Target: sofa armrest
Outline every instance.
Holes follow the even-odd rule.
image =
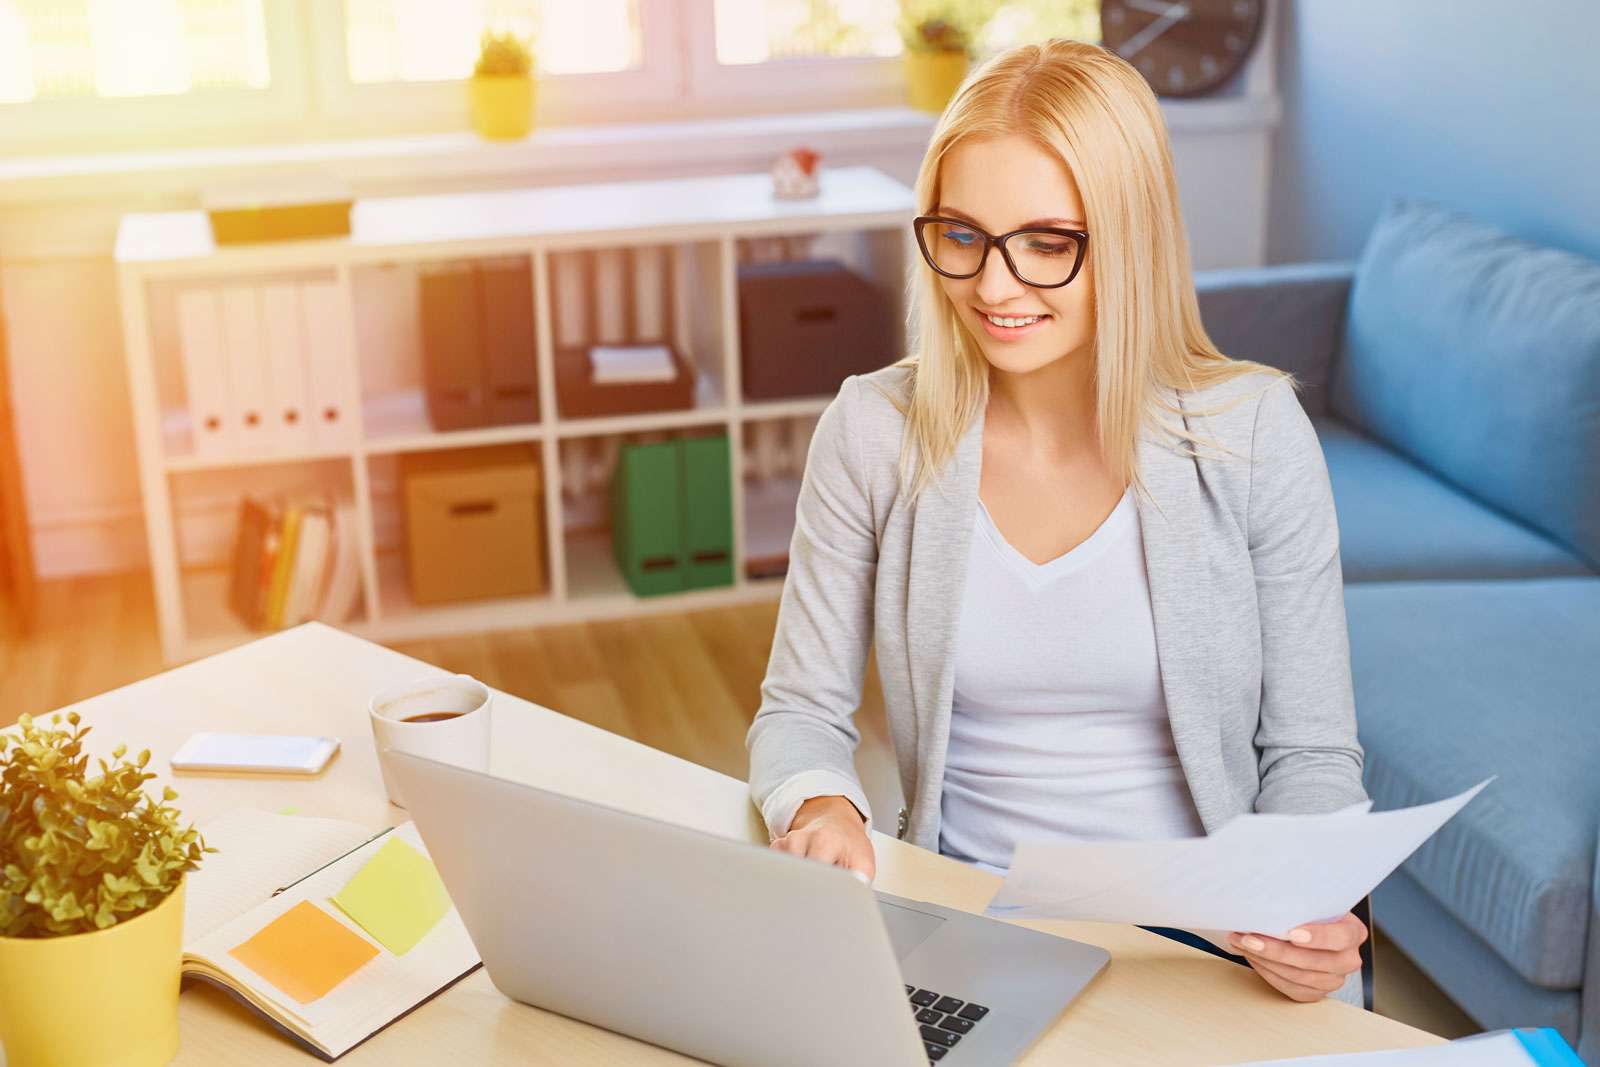
[[[1293,373],[1305,388],[1300,400],[1309,415],[1316,418],[1327,412],[1327,385],[1342,333],[1355,266],[1354,262],[1293,264],[1196,272],[1195,283],[1204,327],[1217,348],[1228,356],[1256,361]]]
[[[1597,846],[1597,865],[1594,875],[1591,896],[1591,909],[1581,996],[1580,1027],[1576,1049],[1584,1063],[1600,1064],[1600,846]]]

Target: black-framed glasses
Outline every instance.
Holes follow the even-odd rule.
[[[971,224],[957,219],[928,215],[914,218],[913,226],[920,251],[931,268],[940,274],[953,279],[968,279],[982,271],[990,246],[997,246],[1009,270],[1018,281],[1033,288],[1059,288],[1071,282],[1081,268],[1090,235],[1082,230],[1049,227],[1023,229],[1000,235],[991,235]]]

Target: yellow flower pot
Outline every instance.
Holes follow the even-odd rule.
[[[917,109],[935,113],[942,112],[959,87],[968,70],[968,56],[963,52],[931,52],[907,51],[903,56],[909,104]]]
[[[33,938],[0,938],[0,1045],[4,1046],[7,1067],[161,1067],[172,1060],[179,1047],[178,1016],[185,882],[181,882],[156,908],[102,930],[66,936]]]
[[[474,128],[485,138],[499,140],[521,139],[532,130],[535,98],[535,85],[532,75],[496,75],[492,76],[473,76],[468,80]]]

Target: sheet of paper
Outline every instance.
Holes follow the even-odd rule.
[[[372,836],[373,831],[357,824],[339,820],[283,814],[238,807],[200,825],[206,844],[219,850],[205,855],[198,870],[187,875],[184,927],[184,946],[193,944],[269,898],[274,891],[306,875],[346,853]]]
[[[452,907],[446,889],[432,862],[403,840],[388,840],[332,899],[334,904],[395,955],[403,955],[414,947]]]
[[[987,907],[987,915],[1002,918],[1043,918],[1131,923],[1216,931],[1253,931],[1281,937],[1296,925],[1341,917],[1489,783],[1490,779],[1452,798],[1411,808],[1377,813],[1349,809],[1325,815],[1242,814],[1208,837],[1167,841],[1019,842],[1006,881]]]
[[[677,375],[670,350],[664,345],[614,346],[597,345],[590,348],[589,352],[595,384],[616,384],[673,381]]]
[[[1540,1067],[1547,1062],[1580,1064],[1575,1056],[1569,1061],[1535,1058],[1515,1033],[1503,1032],[1466,1038],[1446,1044],[1403,1050],[1307,1057],[1293,1059],[1251,1062],[1238,1067]]]
[[[303,1005],[317,1000],[339,985],[378,954],[378,949],[352,932],[310,901],[302,901],[261,929],[255,936],[231,949],[229,953]]]

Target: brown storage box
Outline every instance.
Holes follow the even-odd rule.
[[[538,595],[546,590],[541,466],[533,446],[509,445],[489,448],[406,454],[400,457],[400,473],[411,597],[419,604],[487,597]]]
[[[694,406],[695,375],[693,369],[675,346],[667,345],[678,376],[670,382],[595,384],[588,348],[556,349],[554,362],[559,411],[562,418],[600,417],[624,414],[690,409]]]
[[[742,390],[747,400],[834,395],[847,377],[886,366],[898,359],[902,348],[895,316],[887,291],[833,259],[747,264],[737,269]]]

